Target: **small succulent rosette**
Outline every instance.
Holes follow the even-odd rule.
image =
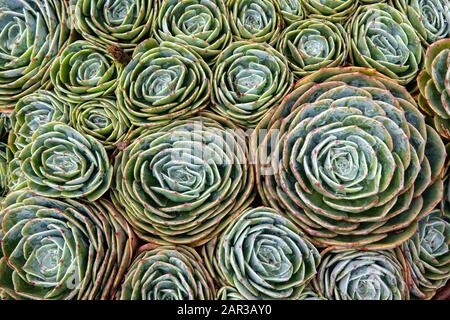
[[[433,118],[434,126],[441,136],[449,141],[450,137],[450,69],[449,65],[450,53],[450,39],[444,39],[434,43],[427,49],[424,68],[420,73],[417,80],[420,93],[418,99],[419,105],[424,112]]]
[[[305,238],[297,227],[288,219],[274,209],[266,207],[248,208],[217,238],[212,240],[201,249],[207,267],[218,283],[225,287],[233,287],[221,293],[221,299],[226,300],[227,296],[244,300],[273,300],[282,299],[297,300],[302,298],[304,289],[316,273],[320,260],[320,256],[316,248]]]
[[[420,39],[414,28],[405,15],[390,5],[383,3],[379,3],[366,6],[360,6],[351,19],[347,23],[346,27],[350,37],[350,60],[353,65],[368,68],[372,68],[394,80],[402,85],[406,85],[415,81],[418,73],[423,66],[424,52]]]
[[[216,58],[221,52],[232,40],[232,35],[229,23],[229,11],[223,0],[195,0],[189,1],[167,0],[162,2],[155,27],[155,36],[158,41],[176,42],[185,45],[197,53],[207,62],[211,65],[214,65]]]
[[[50,122],[41,126],[34,132],[30,142],[17,156],[20,165],[20,169],[24,174],[27,186],[37,194],[49,197],[76,198],[82,197],[90,201],[97,200],[108,190],[112,180],[113,169],[105,149],[102,144],[92,137],[81,133],[61,122]]]
[[[50,88],[50,68],[56,57],[72,41],[73,35],[70,20],[67,1],[53,0],[9,0],[1,2],[0,15],[0,49],[1,53],[0,62],[0,111],[10,111],[19,99],[39,89]]]
[[[79,104],[95,98],[108,96],[115,91],[122,68],[122,64],[114,59],[112,55],[106,50],[85,40],[78,40],[65,48],[57,58],[53,64],[51,70],[51,81],[55,92],[63,101],[75,104]]]
[[[151,244],[147,244],[140,248],[138,253],[124,277],[118,296],[118,300],[212,300],[215,296],[215,288],[211,276],[205,268],[201,258],[195,250],[186,246],[155,246]]]
[[[153,39],[141,43],[135,50],[132,59],[124,69],[118,82],[116,93],[120,109],[128,118],[132,124],[136,126],[161,127],[170,123],[174,120],[187,118],[207,107],[210,103],[209,98],[211,90],[211,70],[204,60],[194,51],[188,47],[175,42],[163,42],[159,44]]]
[[[235,41],[248,41],[258,43],[266,43],[272,45],[276,43],[283,26],[283,20],[278,7],[277,1],[271,0],[228,0],[228,5],[230,12],[230,25]]]
[[[117,212],[108,200],[91,201],[68,199],[63,200],[44,197],[29,190],[12,191],[6,198],[0,216],[1,225],[0,235],[4,258],[0,258],[0,289],[4,298],[22,300],[26,299],[41,300],[101,300],[112,299],[131,261],[136,245],[136,239],[133,232],[126,222]]]
[[[388,250],[371,251],[371,250],[364,251],[349,250],[323,253],[322,260],[317,275],[313,281],[313,285],[319,294],[329,300],[409,300],[409,291],[406,278],[406,271],[405,262],[402,256],[398,251]]]
[[[75,27],[82,37],[92,43],[100,46],[105,49],[112,48],[118,48],[126,53],[132,53],[139,43],[151,37],[152,33],[152,28],[156,19],[161,0],[74,0],[73,14]]]
[[[59,122],[69,124],[70,118],[71,105],[65,102],[52,91],[39,90],[20,99],[15,106],[11,118],[11,131],[9,135],[8,142],[12,151],[15,153],[22,150],[26,145],[30,143],[33,133],[41,126],[49,122]]]
[[[289,68],[287,59],[279,52],[267,44],[240,41],[233,43],[224,50],[219,57],[214,69],[212,91],[212,108],[215,112],[245,128],[254,128],[268,111],[280,102],[293,85],[293,75]]]

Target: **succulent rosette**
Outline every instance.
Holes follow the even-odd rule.
[[[195,246],[203,244],[224,229],[253,199],[254,174],[249,164],[248,150],[244,138],[244,132],[240,131],[229,121],[209,113],[204,113],[188,120],[177,120],[172,124],[154,131],[145,130],[136,137],[131,138],[132,143],[116,156],[114,171],[114,184],[112,190],[112,196],[115,203],[124,206],[125,217],[133,227],[139,237],[148,242],[162,244],[184,244]]]
[[[186,1],[170,0],[166,0],[162,2],[155,28],[155,36],[159,42],[166,41],[179,43],[185,45],[200,55],[203,59],[209,63],[214,63],[215,59],[219,54],[232,40],[232,36],[228,20],[229,18],[229,12],[223,0],[190,0]]]
[[[113,46],[117,47],[127,52],[132,52],[139,43],[151,37],[153,24],[156,19],[160,0],[75,0],[74,5],[74,20],[76,28],[85,39],[106,48]]]
[[[0,14],[0,111],[11,109],[16,101],[40,88],[48,88],[50,80],[49,69],[55,58],[71,39],[71,28],[68,13],[68,2],[58,0],[9,0],[1,2]]]
[[[180,44],[169,42],[163,42],[159,45],[152,39],[141,44],[135,51],[132,59],[122,73],[116,93],[120,108],[135,126],[163,126],[178,118],[186,118],[204,109],[209,103],[209,97],[211,90],[211,70],[203,59],[192,50]]]
[[[124,278],[121,288],[117,296],[121,300],[212,300],[215,296],[215,288],[211,277],[203,265],[201,258],[195,250],[186,246],[155,246],[151,244],[147,244],[140,248],[138,254],[132,263]]]
[[[39,90],[20,99],[15,106],[11,118],[12,131],[9,136],[8,142],[11,148],[14,153],[23,149],[28,144],[31,142],[31,138],[33,134],[38,128],[46,123],[54,121],[69,124],[70,110],[71,106],[58,97],[56,94],[50,91]]]
[[[448,212],[443,212],[435,210],[419,221],[419,228],[415,235],[409,240],[403,244],[401,248],[407,262],[411,281],[409,281],[410,292],[415,297],[421,299],[428,299],[432,298],[438,289],[444,286],[450,278],[450,216]]]
[[[100,142],[87,135],[83,135],[74,129],[63,123],[57,122],[50,122],[39,127],[34,133],[29,144],[18,154],[21,169],[26,177],[28,187],[38,194],[50,197],[76,198],[83,197],[90,201],[98,200],[109,188],[112,178],[113,169],[109,161],[106,151]]]
[[[289,25],[297,21],[302,20],[305,16],[304,10],[300,0],[279,0],[278,3],[281,15],[286,25]]]
[[[276,50],[266,44],[262,44],[246,42],[234,42],[221,53],[216,64],[213,77],[212,108],[215,112],[233,121],[242,127],[254,128],[272,106],[278,105],[293,84],[293,75],[289,69],[287,59]]]
[[[217,297],[216,300],[230,300],[228,301],[246,300],[238,291],[238,290],[233,287],[227,286],[223,286],[225,287],[220,288],[217,293]]]
[[[272,208],[264,207],[248,209],[239,216],[233,222],[220,236],[213,251],[207,249],[203,251],[209,261],[213,260],[215,264],[214,275],[227,286],[233,286],[246,300],[299,299],[305,286],[316,273],[316,269],[320,261],[320,256],[317,250],[307,239],[303,237],[299,229],[289,220]],[[211,262],[206,262],[207,266],[211,266]]]
[[[99,97],[103,97],[109,95],[115,91],[122,67],[120,63],[115,61],[111,55],[105,50],[98,46],[84,40],[78,40],[65,48],[53,63],[51,71],[51,81],[54,87],[54,91],[63,101],[78,104]]]
[[[312,73],[324,67],[334,67],[343,65],[347,59],[349,42],[347,34],[345,30],[340,24],[318,19],[309,19],[301,21],[295,22],[283,31],[277,46],[278,51],[284,55],[287,59],[290,67],[296,77],[299,78]]]
[[[232,33],[237,41],[247,40],[253,42],[260,43],[264,42],[273,45],[276,43],[282,28],[283,22],[279,12],[277,3],[272,0],[230,0],[227,2],[230,12],[230,24]]]
[[[355,12],[358,6],[359,0],[299,0],[302,4],[306,15],[310,18],[325,19],[334,22],[338,22],[342,23],[349,19]]]
[[[114,150],[120,142],[123,142],[131,126],[126,116],[118,107],[117,100],[113,97],[106,97],[104,98],[96,98],[79,105],[75,107],[70,115],[72,126],[83,135],[88,135],[96,139],[104,146],[106,150]]]
[[[417,229],[417,221],[428,214],[441,200],[443,193],[442,173],[446,156],[444,144],[435,130],[426,124],[424,117],[419,111],[415,101],[404,87],[371,69],[348,67],[324,69],[300,80],[293,91],[261,121],[251,139],[251,148],[255,153],[258,191],[264,203],[288,214],[310,237],[316,246],[330,246],[341,248],[386,249],[397,247],[412,236]]]
[[[71,199],[61,200],[43,197],[28,190],[22,190],[11,193],[7,196],[1,213],[3,238],[1,243],[4,256],[0,261],[0,289],[13,299],[57,300],[68,299],[111,299],[115,293],[126,270],[131,262],[136,240],[132,231],[110,202],[103,200],[92,202]]]
[[[434,127],[444,139],[450,139],[450,39],[444,39],[436,42],[429,46],[426,53],[425,64],[424,68],[420,73],[417,80],[420,92],[418,100],[419,105],[424,112],[432,117],[434,121]]]
[[[321,295],[330,300],[409,300],[409,293],[405,277],[405,262],[401,255],[391,250],[369,251],[351,251],[343,251],[329,252],[323,255],[322,259],[317,275],[313,281],[314,286]]]
[[[414,81],[423,63],[424,51],[421,44],[420,38],[405,15],[390,5],[383,3],[379,3],[365,6],[360,6],[356,12],[348,22],[347,28],[350,38],[350,59],[353,65],[363,67],[372,68],[404,85]]]
[[[448,0],[391,0],[394,6],[405,14],[425,44],[430,44],[440,39],[446,38],[450,37],[450,8]]]

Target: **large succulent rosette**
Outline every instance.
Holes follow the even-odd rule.
[[[76,28],[85,39],[106,48],[113,46],[121,49],[127,52],[132,52],[137,45],[144,40],[150,38],[153,24],[156,19],[160,0],[74,0],[74,20]]]
[[[296,0],[301,2],[304,8],[306,15],[310,18],[325,19],[334,22],[338,22],[342,23],[349,19],[355,12],[358,6],[359,2],[358,0]]]
[[[419,75],[417,80],[420,92],[418,100],[420,108],[434,119],[434,126],[441,136],[450,140],[450,39],[444,39],[434,43],[427,49],[424,68]]]
[[[381,73],[399,82],[400,84],[405,85],[415,80],[417,74],[422,66],[424,53],[419,36],[415,31],[413,27],[404,14],[387,4],[381,3],[359,7],[352,19],[348,21],[347,30],[350,36],[350,59],[353,65],[370,68],[374,68]]]
[[[255,127],[271,107],[278,104],[293,84],[293,74],[289,71],[287,59],[276,50],[266,44],[251,43],[242,41],[233,43],[223,51],[219,57],[214,70],[212,98],[212,109],[219,114],[230,119],[242,127]]]
[[[299,81],[292,93],[287,96],[279,107],[273,110],[261,121],[252,137],[251,148],[256,153],[257,183],[259,193],[264,203],[287,213],[312,239],[318,246],[331,246],[348,248],[383,249],[396,247],[412,236],[417,229],[417,221],[428,214],[439,202],[443,193],[442,172],[446,155],[445,147],[436,131],[427,125],[414,100],[404,87],[371,69],[349,67],[324,69]]]
[[[215,296],[215,289],[211,276],[203,265],[201,258],[195,250],[189,247],[183,246],[155,246],[151,244],[147,244],[140,248],[138,254],[131,265],[125,276],[120,290],[117,297],[121,300],[212,300]]]
[[[307,239],[303,237],[299,229],[289,220],[274,209],[265,207],[248,209],[235,219],[231,225],[215,240],[208,244],[202,251],[208,268],[218,281],[226,286],[233,286],[242,297],[248,300],[299,299],[305,286],[315,274],[320,260],[320,256],[317,250]]]
[[[289,25],[297,21],[303,20],[305,16],[304,10],[300,0],[278,0],[278,4],[281,15],[285,23],[285,25]]]
[[[238,41],[247,40],[253,42],[261,43],[265,42],[271,45],[275,44],[282,29],[283,21],[279,13],[278,6],[276,2],[272,0],[228,0],[227,4],[230,10],[230,26],[235,39]]]
[[[346,251],[328,252],[322,256],[322,260],[316,277],[313,282],[314,286],[321,296],[331,300],[405,300],[409,299],[409,293],[406,281],[406,271],[405,262],[400,253],[391,250],[369,251],[352,251]]]
[[[411,294],[420,299],[431,299],[438,289],[444,286],[450,278],[450,215],[446,212],[442,212],[438,210],[434,210],[430,214],[419,221],[419,228],[415,235],[409,240],[403,244],[401,248],[407,262],[409,269],[410,278],[409,285]]]
[[[180,44],[169,42],[163,42],[159,45],[152,39],[141,44],[135,51],[132,59],[122,73],[116,93],[120,108],[135,126],[163,126],[178,118],[186,118],[200,111],[208,105],[211,88],[211,70],[203,59],[192,50]]]
[[[52,65],[51,74],[51,81],[54,87],[55,93],[64,101],[78,104],[99,97],[103,97],[113,93],[117,85],[117,79],[120,74],[122,67],[120,63],[115,61],[111,55],[105,50],[84,40],[79,40],[66,47]]]
[[[106,151],[100,142],[89,136],[85,136],[67,125],[59,122],[50,122],[39,127],[34,133],[29,144],[18,154],[21,169],[26,177],[27,185],[35,192],[41,195],[51,197],[77,198],[83,197],[91,201],[98,199],[108,190],[112,179],[113,169],[109,161]]]
[[[33,134],[38,128],[46,123],[54,121],[68,124],[70,115],[70,105],[61,100],[56,94],[50,91],[39,90],[20,99],[15,106],[11,118],[12,130],[9,136],[8,142],[12,151],[15,153],[23,149],[25,146],[31,142],[31,138]]]
[[[450,6],[448,0],[391,0],[394,6],[405,14],[425,44],[430,44],[440,39],[446,38],[450,37]]]
[[[330,22],[326,20],[308,19],[307,20],[299,21],[291,25],[282,32],[276,48],[287,58],[289,65],[295,76],[299,78],[312,73],[324,67],[334,67],[343,65],[346,60],[348,52],[348,37],[346,32],[340,24]]]
[[[200,55],[206,61],[213,64],[218,54],[232,41],[231,32],[228,20],[229,18],[229,12],[223,0],[190,0],[186,1],[170,0],[166,0],[162,2],[155,28],[155,37],[160,41],[176,42],[185,45]]]
[[[98,140],[104,146],[106,150],[114,150],[119,144],[125,140],[127,133],[131,126],[126,116],[118,107],[117,100],[113,97],[108,97],[104,98],[98,98],[88,101],[73,108],[72,112],[70,115],[71,121],[71,125],[83,135],[88,135]]]
[[[248,151],[244,137],[244,132],[238,130],[230,121],[208,113],[202,113],[199,117],[176,121],[172,124],[152,132],[146,131],[131,139],[132,143],[116,156],[114,176],[115,182],[111,192],[115,204],[124,206],[125,217],[134,228],[137,234],[147,242],[162,244],[172,243],[195,246],[203,244],[224,229],[253,199],[254,174],[249,164]]]
[[[103,200],[92,202],[68,199],[60,200],[43,197],[27,190],[9,193],[1,213],[3,238],[1,243],[4,256],[0,261],[0,288],[9,296],[15,299],[59,300],[64,299],[109,299],[113,297],[127,268],[130,264],[136,243],[136,239],[132,231],[110,202]]]
[[[12,108],[17,100],[38,89],[48,87],[49,83],[49,68],[55,58],[71,39],[71,27],[68,15],[68,2],[58,0],[9,0],[1,2],[0,9],[0,110]]]

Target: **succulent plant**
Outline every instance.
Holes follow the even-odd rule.
[[[215,288],[211,277],[203,265],[201,258],[195,250],[186,246],[155,246],[151,244],[147,244],[140,248],[137,255],[126,274],[118,296],[119,300],[210,300],[214,298],[215,294]]]
[[[252,193],[254,174],[248,163],[248,151],[242,131],[238,131],[231,122],[209,113],[204,113],[188,120],[177,120],[172,124],[157,130],[139,132],[137,137],[131,138],[132,143],[116,156],[114,171],[115,182],[112,189],[112,197],[115,204],[124,206],[125,217],[134,228],[139,237],[148,242],[162,244],[188,244],[192,246],[200,245],[209,240],[222,230],[243,210],[247,207],[254,197]]]
[[[111,150],[116,148],[119,143],[123,142],[130,127],[131,126],[125,114],[118,108],[116,97],[106,97],[104,98],[96,98],[79,105],[75,107],[70,115],[71,121],[71,125],[81,133],[81,134],[90,136],[102,143],[106,150]]]
[[[431,299],[437,290],[445,285],[450,278],[450,216],[448,212],[442,212],[434,209],[431,213],[419,221],[419,226],[418,230],[412,238],[403,244],[401,248],[407,262],[411,279],[409,282],[410,291],[412,295],[420,299]]]
[[[446,38],[450,37],[450,8],[448,0],[391,0],[392,4],[399,10],[405,14],[425,44],[430,44],[440,39]]]
[[[71,106],[60,99],[57,95],[50,91],[39,90],[20,99],[16,104],[11,117],[12,130],[9,136],[8,142],[12,151],[15,153],[23,149],[28,144],[31,142],[31,138],[34,132],[41,126],[46,123],[54,121],[68,124],[70,119],[70,110]]]
[[[191,0],[187,1],[167,0],[162,2],[155,28],[155,36],[159,42],[166,41],[179,43],[185,45],[200,55],[206,61],[213,64],[218,55],[231,41],[231,32],[228,20],[229,18],[229,13],[227,8],[222,0]]]
[[[49,300],[72,299],[110,299],[114,294],[131,260],[136,242],[134,234],[109,201],[103,200],[92,202],[71,199],[61,200],[46,198],[27,190],[22,190],[11,193],[7,196],[1,213],[3,238],[1,242],[4,256],[0,261],[0,289],[13,299],[42,299]]]
[[[223,286],[225,287],[220,288],[217,293],[217,300],[231,300],[229,301],[236,300],[246,300],[238,291],[238,290],[233,287],[227,286]]]
[[[450,59],[450,39],[443,39],[434,43],[427,49],[424,68],[419,75],[417,80],[420,93],[418,100],[419,105],[424,112],[433,117],[434,121],[434,126],[441,136],[450,140]]]
[[[409,293],[405,278],[405,263],[401,255],[391,250],[369,251],[357,251],[351,250],[347,251],[328,252],[322,256],[322,260],[317,275],[313,281],[314,286],[319,293],[328,299],[333,300],[405,300],[409,299]]]
[[[324,69],[300,80],[293,91],[261,121],[251,139],[251,149],[255,154],[258,191],[264,203],[287,213],[312,239],[317,246],[331,246],[342,248],[386,249],[396,247],[411,237],[417,229],[417,221],[428,214],[439,202],[443,193],[443,182],[441,176],[446,156],[444,144],[434,129],[427,125],[414,100],[405,88],[374,70],[354,67]]]
[[[252,42],[261,43],[265,42],[271,45],[275,44],[282,29],[283,21],[278,11],[277,2],[273,0],[228,0],[227,4],[228,4],[230,11],[230,24],[232,32],[236,41],[248,40]]]
[[[286,58],[267,44],[262,44],[246,42],[234,42],[222,52],[217,61],[213,76],[212,109],[217,113],[232,120],[242,127],[255,127],[269,109],[280,102],[293,84],[293,75],[289,70]]]
[[[424,52],[419,37],[405,15],[389,5],[384,3],[380,3],[364,6],[360,6],[356,12],[348,22],[347,28],[350,38],[350,59],[353,65],[363,67],[374,68],[381,73],[399,82],[400,84],[405,85],[415,80],[417,74],[422,66]]]
[[[0,88],[0,111],[12,109],[16,101],[40,88],[47,88],[50,81],[49,68],[55,58],[59,53],[71,40],[72,35],[68,12],[68,2],[58,0],[9,0],[1,2],[0,9]]]
[[[295,22],[283,31],[276,48],[287,58],[290,67],[296,77],[300,78],[326,67],[334,67],[343,65],[347,58],[349,42],[347,33],[341,25],[337,23],[333,23],[326,20],[311,19]]]
[[[358,6],[358,0],[299,0],[302,4],[307,16],[310,18],[325,19],[334,22],[338,22],[342,23],[349,19],[355,12]]]
[[[109,188],[112,178],[113,169],[110,163],[106,152],[102,144],[92,137],[83,135],[74,129],[61,122],[50,122],[39,127],[33,134],[30,142],[18,155],[21,169],[25,175],[28,187],[37,194],[49,197],[77,198],[83,197],[90,201],[98,200]]]
[[[117,79],[122,69],[121,64],[115,61],[111,55],[105,50],[84,40],[79,40],[66,47],[54,62],[51,69],[51,81],[54,87],[54,91],[63,101],[78,104],[99,97],[103,97],[113,93],[117,85]]]
[[[320,256],[316,248],[306,239],[302,235],[297,227],[289,220],[272,208],[259,207],[248,209],[235,219],[231,225],[221,234],[213,249],[206,248],[203,253],[207,260],[206,264],[209,269],[213,264],[215,269],[210,269],[218,280],[225,285],[234,287],[246,300],[299,299],[305,286],[316,273],[316,269],[320,261]]]
[[[85,39],[93,43],[106,48],[114,46],[131,53],[139,43],[151,37],[153,24],[156,19],[160,0],[89,0],[74,0],[74,20],[76,28]]]
[[[278,0],[278,4],[280,11],[282,17],[285,23],[285,25],[289,25],[297,21],[303,20],[305,16],[304,10],[302,5],[301,0]]]
[[[121,75],[116,93],[120,108],[135,126],[163,126],[178,118],[186,118],[200,111],[209,104],[209,97],[211,90],[211,71],[205,61],[198,55],[183,45],[170,42],[163,42],[159,45],[152,39],[141,44],[134,52],[132,61],[126,66]]]

